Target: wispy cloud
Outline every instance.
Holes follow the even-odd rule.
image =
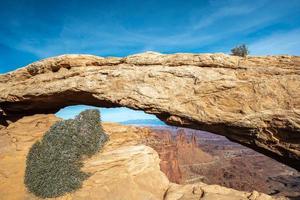
[[[47,35],[47,31],[50,31],[46,23],[41,28],[42,32],[27,33],[23,33],[24,26],[12,26],[9,34],[0,32],[0,37],[5,38],[2,43],[15,49],[28,52],[41,58],[66,53],[88,53],[100,55],[125,55],[142,51],[151,50],[166,52],[191,51],[199,50],[204,51],[211,49],[218,51],[218,46],[223,46],[222,50],[229,49],[234,45],[240,41],[252,42],[251,47],[253,53],[265,54],[270,52],[268,48],[258,48],[258,44],[266,40],[271,41],[273,37],[279,37],[280,34],[283,40],[285,32],[279,34],[272,34],[268,40],[268,35],[259,35],[255,38],[247,39],[247,35],[265,28],[274,24],[292,13],[291,11],[297,2],[292,0],[290,4],[283,8],[280,1],[261,0],[253,1],[228,0],[224,1],[212,1],[207,5],[184,15],[176,16],[183,19],[176,26],[172,27],[163,24],[155,25],[155,22],[159,23],[160,18],[149,19],[153,21],[152,25],[137,26],[128,26],[125,22],[112,17],[120,10],[110,10],[109,17],[102,17],[101,20],[95,16],[87,14],[83,16],[69,15],[65,13],[56,28],[57,31],[55,35],[51,34]],[[286,51],[286,53],[298,51],[294,44],[290,43],[289,46],[286,42],[281,51]],[[161,13],[163,19],[165,11],[162,8]],[[143,13],[147,16],[151,17],[151,13]],[[35,19],[31,19],[33,24],[35,24]],[[297,38],[296,33],[292,37]],[[139,23],[144,23],[142,19]]]
[[[300,28],[296,29],[272,34],[272,35],[264,37],[260,40],[256,41],[249,46],[251,50],[251,54],[258,55],[263,55],[270,54],[268,55],[283,54],[300,55]]]
[[[170,29],[170,34],[165,34],[166,30],[162,27],[154,27],[156,34],[145,31],[138,32],[133,29],[128,29],[119,24],[118,26],[112,25],[100,26],[94,21],[83,23],[73,22],[65,23],[59,37],[46,39],[42,41],[28,40],[23,40],[14,47],[36,54],[40,57],[45,57],[53,55],[62,54],[66,52],[88,52],[100,55],[103,54],[118,54],[122,52],[130,53],[134,52],[150,50],[163,51],[178,51],[187,50],[190,48],[199,48],[203,46],[218,42],[240,32],[249,30],[254,31],[258,28],[275,20],[277,16],[264,16],[257,20],[250,19],[246,22],[234,27],[220,27],[220,31],[213,31],[206,27],[212,26],[221,19],[226,16],[231,16],[242,15],[243,11],[237,9],[236,4],[231,7],[222,8],[220,12],[216,11],[211,16],[207,16],[202,22],[197,24],[191,23],[185,25],[182,31],[173,32]],[[249,9],[245,4],[244,8],[248,12],[252,11],[256,8],[252,7]]]
[[[225,1],[226,5],[222,4],[221,7],[219,4],[213,3],[213,5],[217,5],[212,7],[213,11],[204,17],[199,23],[195,23],[195,24],[192,29],[201,29],[213,24],[218,21],[223,20],[227,17],[236,17],[249,14],[250,13],[255,11],[265,5],[267,1],[266,0],[262,0],[258,2],[254,4],[254,3],[242,1]]]

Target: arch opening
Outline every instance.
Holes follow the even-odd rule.
[[[287,149],[279,143],[274,145],[272,142],[266,141],[261,141],[256,136],[257,129],[251,127],[235,126],[237,125],[221,122],[203,122],[183,113],[178,114],[177,112],[170,108],[166,108],[163,106],[148,104],[141,104],[137,101],[129,97],[125,99],[115,100],[111,97],[104,98],[93,94],[92,92],[76,91],[66,91],[61,93],[55,94],[36,96],[25,96],[29,99],[17,102],[5,102],[0,104],[4,114],[2,118],[4,122],[3,125],[7,124],[5,118],[9,120],[14,121],[25,115],[30,115],[38,113],[56,113],[61,109],[71,106],[81,105],[97,107],[109,109],[110,108],[126,108],[154,115],[164,124],[171,126],[186,128],[191,128],[197,130],[201,130],[224,136],[231,141],[241,144],[254,150],[270,157],[295,169],[300,171],[300,161],[297,156],[293,154],[293,149]],[[290,130],[283,129],[285,132],[289,132]],[[267,130],[265,131],[269,133],[271,131]],[[299,139],[296,134],[296,139]],[[290,137],[286,137],[287,140]]]
[[[80,113],[82,111],[88,109],[99,109],[101,114],[101,118],[102,122],[112,122],[119,123],[125,125],[149,126],[167,126],[164,122],[159,119],[154,115],[150,114],[148,114],[140,110],[135,110],[124,107],[107,108],[101,107],[90,106],[82,105],[78,105],[74,106],[68,106],[59,110],[59,111],[55,113],[56,116],[65,119],[69,119]]]

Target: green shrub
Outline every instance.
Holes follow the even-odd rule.
[[[40,197],[47,198],[60,196],[68,192],[71,192],[81,187],[82,181],[88,178],[89,175],[79,170],[83,166],[82,159],[83,156],[90,156],[94,154],[103,147],[104,143],[108,140],[108,136],[104,132],[100,123],[100,114],[98,110],[86,110],[79,114],[75,119],[60,121],[56,123],[46,132],[41,141],[36,142],[31,148],[27,156],[24,182],[29,191]]]
[[[232,49],[231,50],[232,54],[236,56],[246,57],[249,53],[248,47],[244,44],[240,45]]]

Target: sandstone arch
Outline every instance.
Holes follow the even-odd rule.
[[[36,62],[17,70],[0,76],[0,109],[3,113],[0,121],[5,125],[5,120],[15,117],[37,113],[54,113],[64,106],[82,104],[109,107],[125,106],[134,109],[138,109],[154,114],[167,123],[172,125],[204,130],[223,135],[232,140],[252,148],[276,159],[300,171],[300,56],[275,56],[242,58],[223,54],[175,54],[165,55],[152,52],[134,55],[123,58],[105,58],[88,55],[65,55]]]

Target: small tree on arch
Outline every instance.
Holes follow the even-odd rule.
[[[249,53],[248,47],[244,44],[242,44],[235,47],[236,48],[231,49],[232,54],[236,56],[246,57],[250,52]]]

